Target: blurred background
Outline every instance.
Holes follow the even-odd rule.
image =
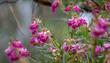
[[[65,14],[61,12],[61,9],[57,9],[60,11],[53,14],[51,11],[50,7],[48,6],[43,5],[36,3],[32,0],[0,0],[0,63],[9,63],[5,55],[4,51],[8,46],[8,42],[9,44],[10,39],[15,38],[22,41],[25,45],[30,51],[33,57],[29,59],[34,59],[29,61],[31,62],[29,63],[53,63],[49,60],[52,60],[48,57],[43,55],[44,54],[48,54],[46,53],[41,53],[40,48],[41,47],[30,47],[29,45],[29,41],[31,34],[29,31],[29,26],[32,20],[32,17],[40,18],[47,28],[51,30],[50,31],[54,34],[55,34],[55,36],[59,41],[63,41],[61,40],[66,37],[66,32],[65,30],[67,29],[65,24],[66,20]],[[46,60],[44,62],[44,59],[48,59]],[[63,36],[64,34],[65,36]]]

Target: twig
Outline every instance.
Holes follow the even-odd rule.
[[[26,35],[23,33],[22,28],[19,22],[19,20],[18,20],[16,15],[14,11],[12,6],[10,5],[12,4],[8,4],[10,10],[14,17],[17,24],[18,28],[25,38]]]

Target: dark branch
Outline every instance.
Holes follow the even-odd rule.
[[[39,3],[43,5],[50,6],[51,6],[51,2],[47,0],[33,0],[37,3]]]
[[[0,4],[11,3],[15,3],[19,0],[2,0],[1,2],[0,0]]]

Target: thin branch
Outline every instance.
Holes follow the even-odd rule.
[[[8,4],[10,10],[14,17],[17,24],[18,28],[25,38],[26,35],[23,33],[22,28],[19,22],[19,20],[18,20],[16,15],[14,11],[12,6],[10,5],[12,4]]]

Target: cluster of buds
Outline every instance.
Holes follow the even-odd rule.
[[[81,26],[82,26],[87,24],[85,20],[86,19],[74,17],[70,19],[69,19],[67,23],[69,27],[70,27],[74,30],[75,30]]]
[[[14,41],[11,41],[9,46],[5,51],[5,52],[7,56],[10,61],[17,61],[21,59],[21,58],[25,58],[29,56],[29,52],[23,45],[21,41],[17,40],[12,40]]]
[[[106,31],[107,33],[108,25],[107,23],[108,23],[106,19],[102,18],[99,18],[97,23],[95,27],[93,28],[91,32],[93,37],[97,38],[105,36],[104,35]]]

